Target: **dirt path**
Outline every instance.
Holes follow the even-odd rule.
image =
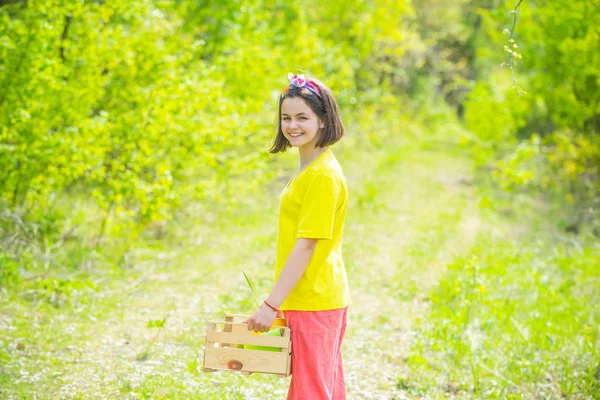
[[[352,399],[380,399],[405,398],[397,386],[398,378],[409,374],[404,360],[417,333],[413,329],[414,321],[425,316],[428,306],[428,290],[435,286],[444,271],[444,266],[458,254],[468,249],[479,227],[475,198],[469,186],[470,172],[468,165],[452,154],[406,148],[403,153],[390,155],[390,160],[381,164],[371,185],[382,189],[376,199],[378,212],[363,209],[356,218],[361,223],[350,226],[347,242],[359,244],[357,248],[350,251],[348,258],[358,261],[351,264],[351,283],[353,291],[353,303],[345,351],[348,389]]]

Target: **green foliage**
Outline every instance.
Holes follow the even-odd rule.
[[[149,320],[146,325],[147,328],[162,328],[164,327],[166,322],[166,318],[162,318],[162,319]]]
[[[20,282],[21,279],[18,268],[19,266],[18,262],[12,259],[6,254],[0,252],[0,287],[10,287],[15,285]]]
[[[145,361],[149,359],[152,354],[152,350],[156,343],[158,339],[160,332],[164,329],[166,325],[167,317],[160,319],[153,319],[146,322],[146,328],[152,329],[153,328],[157,328],[155,335],[152,338],[143,350],[139,352],[136,356],[136,361]]]
[[[313,1],[299,6],[284,2],[160,1],[138,0],[71,3],[51,0],[33,2],[15,1],[0,5],[0,201],[0,206],[8,212],[0,218],[2,244],[9,258],[19,261],[24,270],[41,271],[57,268],[79,268],[78,256],[61,264],[55,256],[41,268],[22,259],[26,253],[43,254],[49,248],[81,253],[110,243],[110,252],[119,253],[127,246],[111,246],[117,242],[130,243],[144,232],[157,228],[160,237],[186,203],[202,201],[239,202],[273,174],[272,158],[267,154],[278,93],[288,71],[308,71],[323,79],[334,90],[346,115],[357,104],[379,103],[389,86],[380,86],[383,72],[403,54],[404,18],[412,13],[409,3],[388,1],[323,4]],[[15,234],[26,240],[26,246],[13,246],[8,238]]]
[[[595,306],[600,301],[599,294],[590,283],[600,279],[597,267],[600,256],[598,249],[590,248],[578,251],[558,245],[553,252],[534,244],[524,246],[522,242],[503,242],[489,238],[481,238],[478,245],[468,257],[456,260],[448,266],[448,274],[431,296],[431,314],[422,328],[419,352],[407,359],[415,370],[427,377],[440,373],[443,381],[448,383],[449,391],[466,394],[472,392],[476,397],[505,398],[521,394],[527,398],[536,392],[543,397],[571,397],[592,398],[597,391],[597,381],[594,374],[600,362],[598,346],[600,314]]]
[[[98,290],[97,285],[92,281],[80,278],[76,280],[72,279],[61,280],[53,278],[40,278],[26,283],[23,287],[27,298],[31,301],[36,301],[41,300],[57,308],[67,305],[74,306],[80,305],[78,298],[82,294],[84,295],[91,290]]]
[[[476,144],[477,148],[474,152],[474,159],[479,166],[484,165],[495,156],[513,148],[517,143],[514,133],[521,123],[513,113],[509,105],[502,99],[494,96],[493,88],[491,84],[482,83],[475,86],[465,103],[466,109],[465,124],[472,136],[467,143]]]
[[[465,122],[472,134],[465,142],[471,147],[479,165],[490,167],[502,187],[509,190],[527,190],[543,194],[562,209],[563,218],[578,231],[584,226],[597,224],[598,191],[600,146],[600,89],[600,72],[596,66],[600,63],[600,41],[595,27],[600,23],[600,13],[593,2],[551,2],[525,1],[520,6],[513,39],[507,42],[501,32],[509,33],[512,28],[512,15],[506,19],[505,12],[514,7],[516,2],[504,2],[504,7],[481,12],[489,47],[503,48],[512,53],[519,87],[525,89],[527,93],[521,95],[513,89],[514,83],[507,70],[499,69],[502,52],[481,51],[481,56],[491,67],[487,78],[478,82],[465,104],[466,109]]]

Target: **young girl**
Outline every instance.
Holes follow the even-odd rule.
[[[292,342],[292,377],[287,399],[319,400],[332,399],[345,399],[346,394],[342,361],[341,345],[345,333],[349,295],[347,278],[342,256],[342,232],[348,204],[347,186],[342,170],[329,146],[340,140],[344,133],[338,106],[330,89],[318,80],[305,80],[303,76],[288,74],[289,83],[280,94],[278,132],[270,153],[284,152],[290,147],[298,148],[300,159],[300,170],[282,191],[280,203],[275,275],[276,283],[271,293],[256,312],[247,320],[248,330],[267,332],[278,314],[282,310],[291,332]]]

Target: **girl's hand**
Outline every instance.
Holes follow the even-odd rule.
[[[263,303],[261,306],[248,320],[242,321],[243,323],[247,323],[249,332],[253,330],[257,332],[268,332],[270,329],[278,313],[267,306]]]

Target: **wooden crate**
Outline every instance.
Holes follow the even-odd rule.
[[[247,329],[247,325],[240,322],[250,317],[244,315],[228,314],[224,321],[207,322],[207,326],[203,365],[203,369],[206,373],[221,370],[239,372],[243,374],[260,373],[275,374],[282,377],[288,377],[291,372],[291,359],[292,343],[289,329],[285,324],[285,320],[278,317],[273,325],[282,330],[282,336],[263,336],[250,333]],[[249,345],[275,347],[281,351],[271,351],[237,348],[236,345]]]

